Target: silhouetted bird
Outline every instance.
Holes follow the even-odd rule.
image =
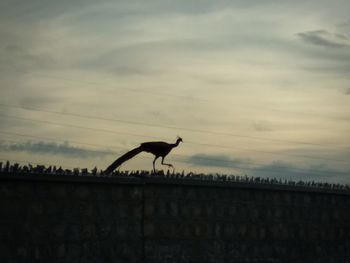
[[[177,143],[171,144],[164,142],[147,142],[140,144],[140,146],[128,152],[120,157],[111,164],[104,172],[105,173],[110,173],[118,167],[123,163],[138,154],[142,152],[147,152],[151,153],[156,157],[153,161],[153,169],[155,173],[155,164],[156,160],[160,157],[162,157],[162,161],[161,163],[162,165],[166,165],[170,167],[174,166],[171,164],[164,163],[164,159],[174,147],[178,147],[179,143],[183,141],[179,136],[176,142]]]

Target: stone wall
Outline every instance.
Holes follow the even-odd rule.
[[[209,187],[161,186],[147,186],[145,194],[145,226],[144,231],[146,243],[146,254],[147,262],[350,262],[350,212],[348,208],[350,204],[349,196],[335,195],[295,191],[248,189],[241,189],[237,187]]]
[[[109,178],[81,176],[0,175],[0,248],[1,262],[147,262],[151,263],[180,262],[350,262],[350,195],[346,193],[307,190],[294,187],[255,187],[250,185],[235,183],[221,183],[162,179],[156,178]]]
[[[0,235],[1,243],[0,248],[1,262],[109,262],[140,262],[143,244],[141,235],[142,215],[141,187],[132,183],[125,184],[119,183],[107,183],[97,180],[88,181],[84,180],[78,181],[72,181],[68,178],[35,178],[38,180],[27,180],[32,178],[27,178],[20,180],[0,180]]]

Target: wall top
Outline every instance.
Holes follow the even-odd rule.
[[[337,189],[331,188],[312,186],[307,184],[303,185],[297,184],[287,184],[283,183],[279,184],[275,182],[271,183],[247,180],[238,181],[232,180],[211,180],[198,177],[172,176],[161,174],[138,173],[123,175],[93,175],[89,174],[83,175],[64,175],[33,173],[24,173],[8,172],[0,171],[0,181],[11,181],[18,182],[22,181],[35,182],[46,182],[69,183],[83,183],[115,184],[138,185],[172,185],[198,187],[227,188],[233,188],[257,190],[276,191],[284,191],[301,192],[344,195],[350,195],[350,189],[347,187]]]

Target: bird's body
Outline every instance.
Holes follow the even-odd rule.
[[[168,164],[164,163],[164,159],[174,147],[177,147],[182,140],[181,138],[178,138],[176,142],[177,143],[171,144],[164,142],[158,141],[160,142],[149,142],[141,143],[140,146],[128,152],[120,157],[111,164],[104,172],[106,173],[110,173],[123,163],[138,154],[142,152],[147,152],[152,154],[156,157],[155,158],[153,162],[153,169],[155,172],[155,164],[156,160],[160,157],[162,157],[162,164],[170,167],[174,167],[170,164]]]
[[[164,142],[158,141],[160,142],[146,142],[141,144],[140,146],[143,150],[143,151],[151,153],[156,156],[160,157],[164,156],[165,157],[172,149],[176,145]]]

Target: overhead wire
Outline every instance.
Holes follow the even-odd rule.
[[[291,172],[295,173],[292,175],[323,175],[323,177],[326,173],[331,176],[338,175],[349,176],[350,173],[340,172],[334,172],[333,170],[332,174],[329,174],[329,172],[321,172],[313,170],[307,170],[295,168],[287,167],[281,167],[275,166],[273,167],[269,167],[269,168],[265,170],[265,172],[278,174],[281,175],[286,172],[286,168],[289,172]],[[12,159],[0,158],[0,160],[7,161],[22,163],[29,164],[42,165],[62,167],[62,165],[55,164],[41,163],[23,160]],[[230,168],[238,169],[241,172],[248,170],[258,173],[253,175],[256,176],[262,176],[261,171],[259,174],[259,167],[246,167],[231,165],[233,166],[228,166],[222,167],[227,169]],[[66,165],[63,167],[73,169],[79,167],[68,166]],[[188,164],[188,162],[184,160],[176,160],[176,161]],[[150,157],[144,156],[144,158],[150,159]]]
[[[244,138],[252,139],[257,140],[275,142],[282,143],[299,144],[315,146],[326,147],[333,147],[335,145],[327,144],[314,143],[302,141],[275,139],[262,137],[245,135],[214,131],[209,131],[205,130],[182,127],[164,125],[156,124],[149,124],[151,123],[133,121],[118,119],[101,117],[97,116],[93,116],[75,113],[62,112],[44,109],[40,109],[31,107],[18,106],[1,103],[0,102],[0,106],[3,107],[13,108],[32,111],[49,113],[61,115],[71,116],[88,119],[102,120],[105,121],[116,122],[134,125],[151,127],[164,128],[174,130],[180,130],[199,133],[224,136]],[[344,148],[343,146],[336,146],[334,147]]]
[[[218,162],[226,165],[221,165],[218,167],[227,168],[233,168],[243,170],[250,170],[257,171],[260,167],[264,167],[268,164],[255,162],[239,160],[239,164],[235,164],[235,160],[224,160],[215,158],[199,156],[194,157],[196,160],[213,161]],[[272,171],[283,172],[287,169],[294,172],[308,174],[314,174],[323,175],[330,172],[328,171],[322,171],[320,170],[299,168],[288,166],[282,164],[279,168],[275,163],[273,167],[267,167],[267,171]],[[178,154],[172,154],[172,156],[177,157],[176,161],[180,162],[195,165],[199,165],[197,164],[189,159],[194,156],[189,156]],[[57,139],[50,139],[43,137],[28,135],[13,133],[0,132],[0,133],[24,137],[43,139],[57,142]],[[339,171],[335,172],[333,170],[333,173],[344,175],[348,175],[348,173]],[[121,147],[115,146],[108,146],[110,148],[115,148],[122,149],[128,151],[127,149]],[[79,144],[84,145],[86,143],[81,142],[75,142]],[[153,159],[152,157],[141,156],[148,159]],[[245,166],[241,164],[251,165],[249,166]],[[92,150],[86,149],[82,149],[85,150],[90,151]],[[18,141],[12,141],[13,142],[18,143]],[[102,150],[95,152],[103,152]],[[98,145],[100,146],[107,147],[103,145]],[[112,154],[112,152],[106,152]],[[6,141],[11,141],[10,139]]]
[[[260,110],[264,110],[277,112],[291,114],[304,115],[302,116],[308,115],[316,117],[323,118],[345,121],[350,122],[350,117],[344,118],[332,116],[328,116],[323,114],[322,115],[314,112],[304,112],[306,111],[301,112],[285,110],[267,107],[260,107],[255,105],[251,105],[247,106],[247,105],[240,104],[239,107],[250,108],[254,108]],[[157,91],[158,92],[153,92],[148,90],[146,91],[139,89],[132,88],[128,87],[129,88],[121,88],[123,92],[128,92],[148,94],[160,96],[168,98],[173,98],[193,100],[193,97],[170,93],[166,93]],[[45,74],[40,73],[35,75],[37,76],[46,78],[57,79],[67,81],[74,82],[91,85],[101,85],[105,86],[115,87],[115,85],[105,83],[97,81],[87,81],[70,78],[56,76]],[[195,97],[196,102],[213,104],[217,105],[217,101],[216,101]]]
[[[22,120],[42,123],[66,127],[76,128],[80,129],[91,130],[101,132],[115,134],[132,136],[139,137],[154,139],[162,139],[158,137],[137,134],[127,132],[123,132],[112,130],[96,128],[80,126],[78,125],[66,124],[54,122],[43,120],[39,120],[28,118],[0,114],[0,117],[18,119]],[[331,158],[316,157],[312,156],[296,154],[283,153],[279,153],[268,151],[250,149],[239,147],[220,145],[201,143],[187,141],[188,144],[198,145],[202,146],[220,148],[240,150],[267,154],[291,156],[292,157],[312,159],[331,161],[342,162],[348,162],[348,160],[337,159]]]

